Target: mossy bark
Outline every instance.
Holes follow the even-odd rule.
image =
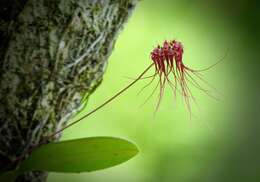
[[[0,169],[13,168],[17,165],[15,161],[20,156],[26,153],[28,149],[37,144],[45,137],[58,130],[65,125],[68,120],[83,107],[82,100],[88,97],[101,82],[109,55],[110,55],[118,33],[128,18],[136,4],[136,0],[7,0],[2,0],[0,14],[1,18],[0,23],[0,116]],[[15,181],[45,181],[47,174],[46,172],[28,172],[18,177]]]

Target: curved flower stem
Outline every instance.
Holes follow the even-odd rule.
[[[43,144],[56,135],[60,133],[66,129],[72,126],[86,118],[97,111],[102,108],[106,105],[112,101],[117,97],[122,94],[122,93],[128,89],[133,85],[139,80],[140,80],[145,73],[155,64],[153,62],[149,67],[144,70],[137,78],[128,85],[118,92],[113,96],[107,100],[102,104],[91,111],[75,121],[69,124],[63,128],[55,132],[49,136],[46,137],[41,144]]]

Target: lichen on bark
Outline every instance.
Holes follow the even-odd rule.
[[[0,36],[1,40],[0,45],[0,125],[0,167],[3,171],[7,166],[15,167],[15,162],[16,158],[24,154],[33,146],[38,144],[43,138],[58,130],[65,125],[68,120],[83,107],[82,99],[88,97],[101,82],[109,55],[110,55],[118,33],[128,18],[136,4],[136,0],[19,0],[9,0],[1,7],[2,9],[0,24]],[[30,172],[21,176],[15,181],[44,181],[47,175],[42,172]],[[7,17],[8,13],[8,9],[10,17]]]

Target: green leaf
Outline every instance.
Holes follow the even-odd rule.
[[[34,151],[33,152],[28,159],[27,159],[21,164],[20,171],[42,170],[52,172],[86,172],[98,170],[103,169],[117,165],[126,161],[130,159],[135,156],[139,152],[136,146],[128,141],[122,139],[110,137],[93,137],[87,138],[65,141],[54,143],[50,143],[42,146]]]

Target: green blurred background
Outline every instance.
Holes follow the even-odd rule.
[[[147,81],[141,81],[109,105],[79,124],[65,131],[62,140],[92,136],[112,136],[125,138],[136,143],[140,149],[139,155],[127,162],[118,166],[104,170],[90,173],[74,174],[51,173],[47,182],[81,182],[85,181],[92,182],[170,182],[174,181],[179,182],[197,181],[202,182],[218,182],[222,181],[235,182],[255,182],[260,181],[260,123],[259,115],[260,97],[260,76],[259,71],[260,35],[260,5],[259,1],[242,0],[234,1],[200,0],[144,0],[139,3],[130,20],[120,34],[114,50],[109,60],[102,84],[90,98],[84,114],[107,99],[124,86],[131,81],[125,77],[137,77],[150,63],[149,54],[154,47],[165,40],[177,39],[184,44],[184,63],[194,69],[200,69],[215,63],[225,55],[228,49],[228,54],[222,63],[204,73],[206,79],[223,94],[218,96],[219,101],[214,100],[195,88],[191,88],[197,100],[199,107],[193,105],[193,115],[191,120],[180,95],[175,99],[169,87],[165,90],[165,94],[159,110],[154,117],[153,115],[157,100],[156,95],[144,105],[140,107],[155,86],[155,83],[138,95],[137,94]]]

